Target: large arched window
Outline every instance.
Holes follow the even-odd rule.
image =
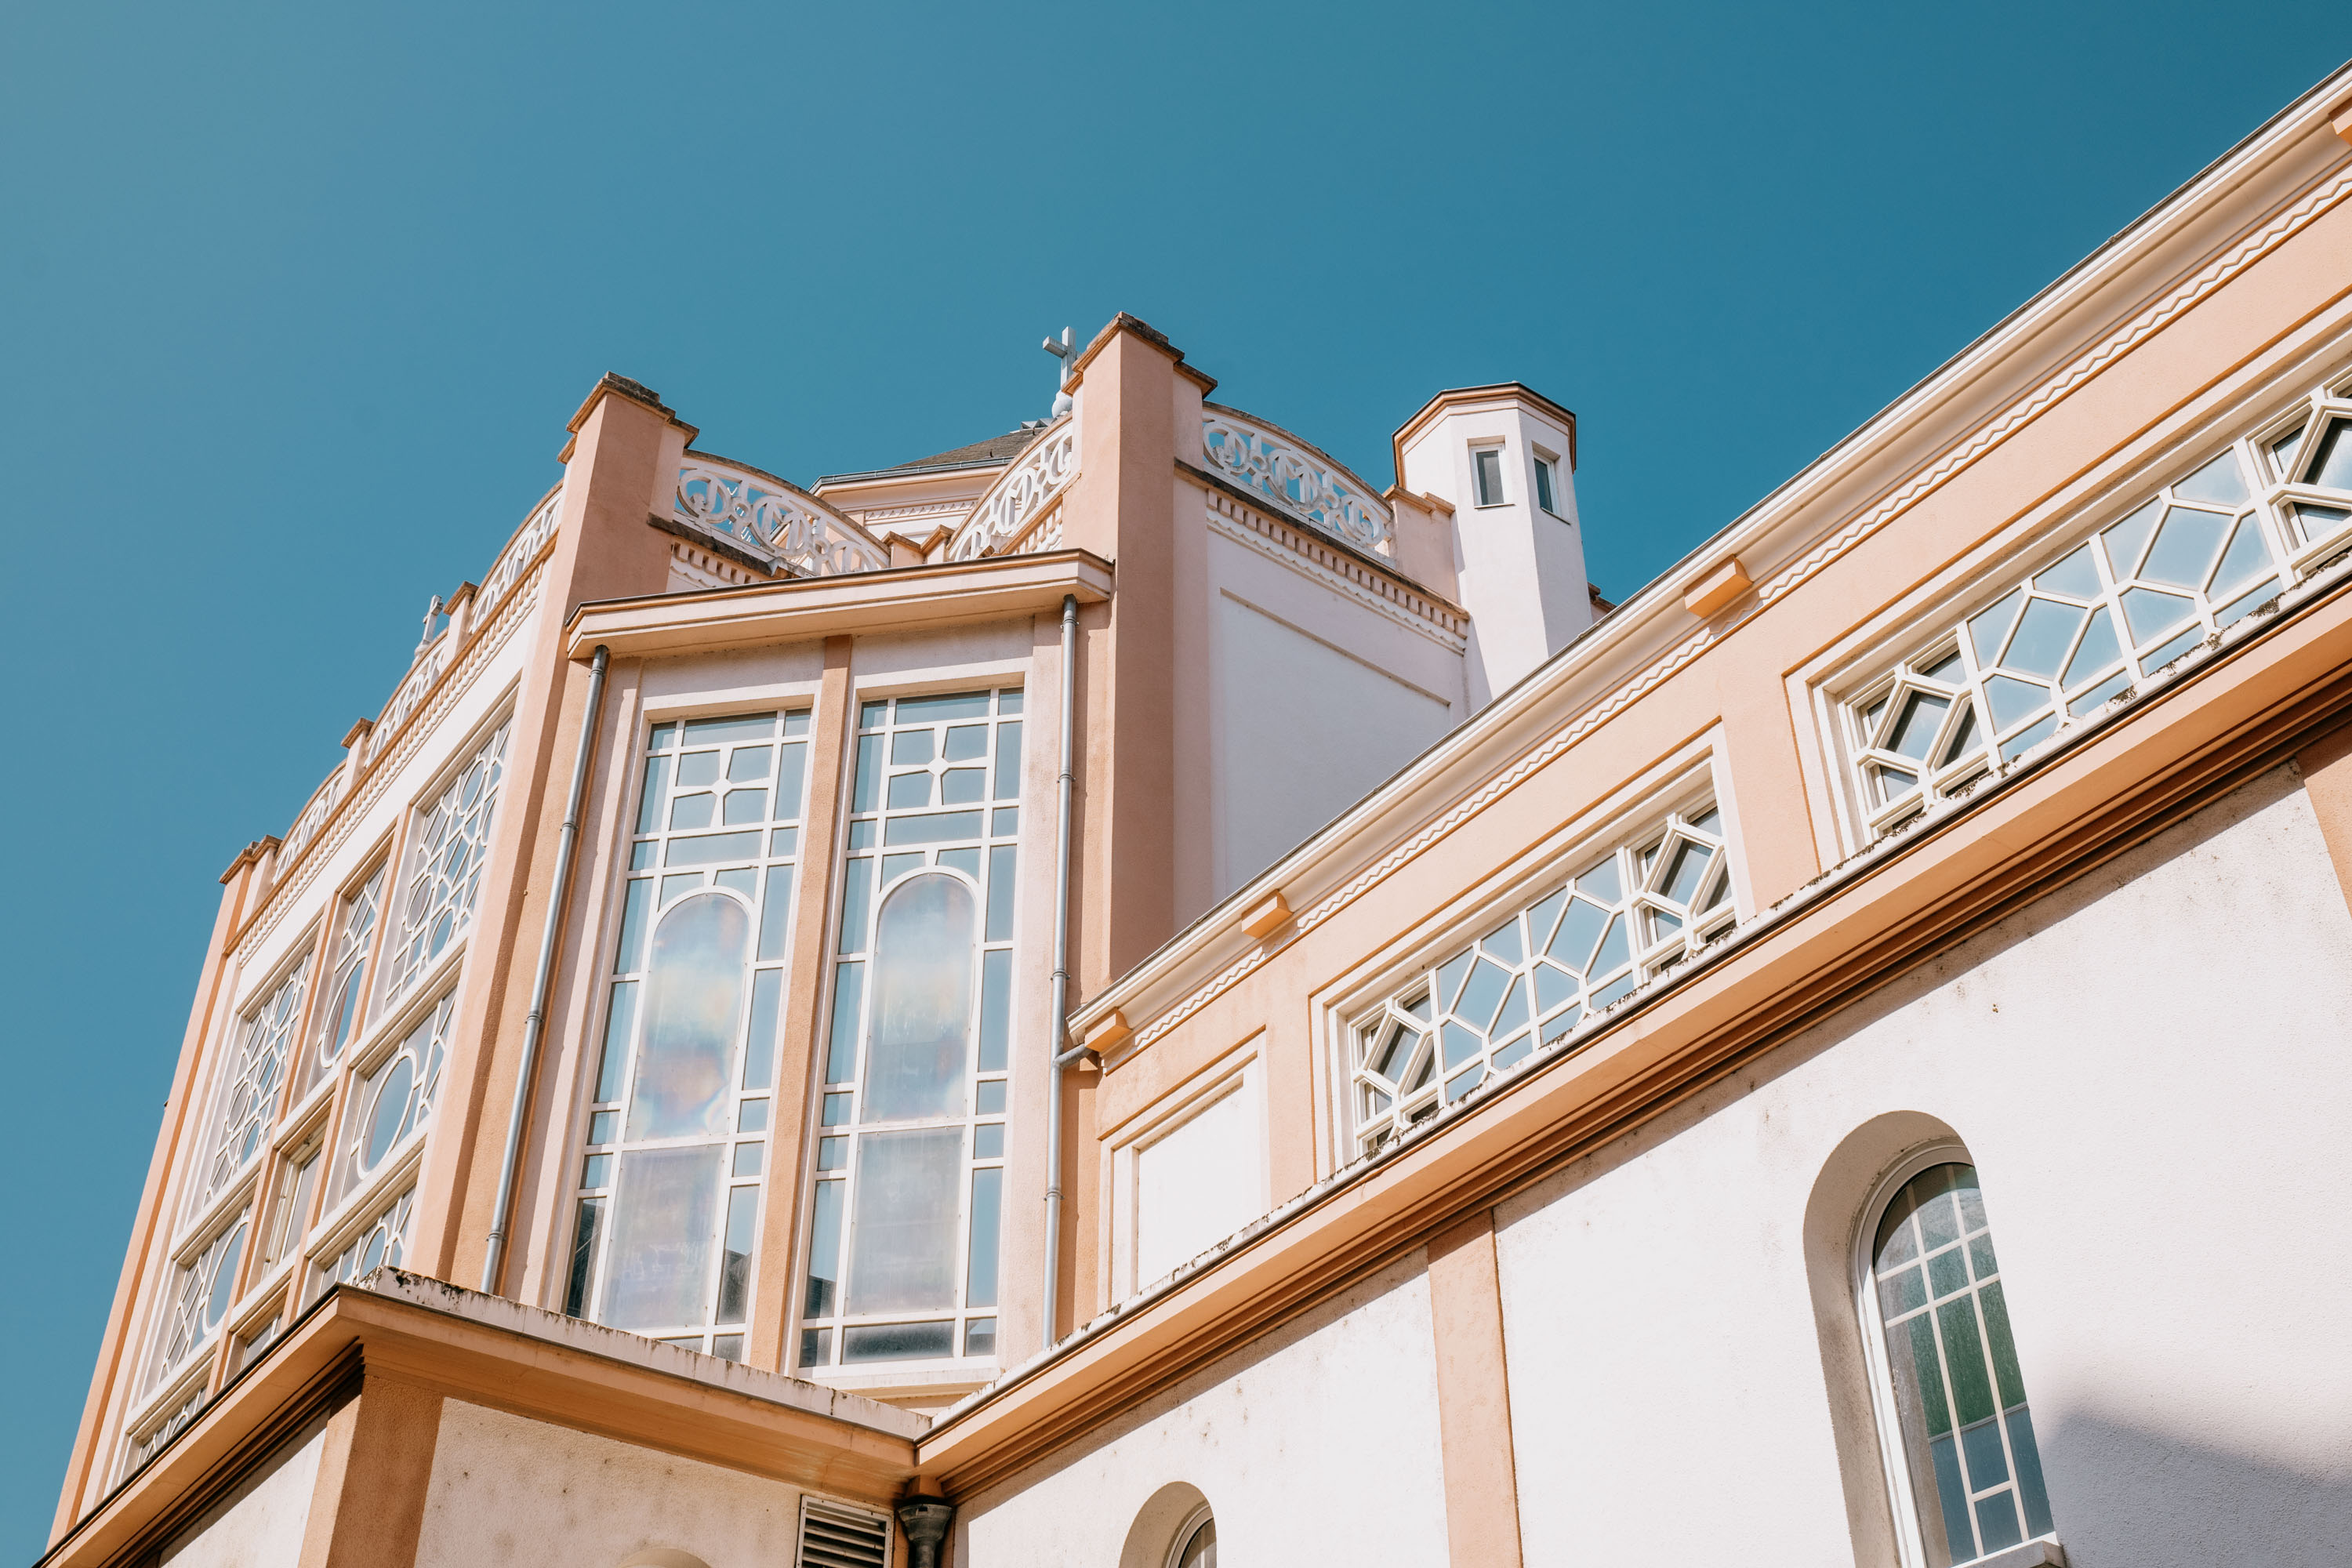
[[[1008,1103],[1023,693],[1011,689],[867,700],[860,708],[810,1195],[797,1366],[805,1369],[874,1363],[993,1359]]]
[[[1880,1401],[1898,1511],[1916,1522],[1908,1554],[1929,1568],[1953,1568],[2052,1531],[2053,1522],[1999,1267],[1975,1168],[1953,1152],[1923,1157],[1898,1170],[1866,1236],[1864,1311],[1883,1343]]]
[[[601,1054],[590,1084],[564,1306],[569,1313],[731,1360],[741,1359],[751,1311],[808,751],[809,712],[800,710],[658,722],[649,731],[620,908]]]

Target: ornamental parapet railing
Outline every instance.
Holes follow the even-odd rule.
[[[1269,499],[1284,512],[1354,548],[1393,559],[1396,547],[1391,512],[1369,487],[1334,460],[1280,428],[1223,405],[1204,405],[1202,438],[1208,468],[1221,477]]]
[[[1047,426],[987,490],[949,542],[947,559],[963,562],[1006,551],[1031,532],[1047,508],[1057,502],[1077,473],[1077,419],[1074,412]]]
[[[890,563],[887,548],[841,513],[790,484],[753,468],[691,453],[677,478],[672,510],[675,518],[743,543],[798,576],[826,576],[883,569]]]
[[[436,599],[433,610],[448,614],[446,625],[417,644],[410,666],[379,715],[352,742],[345,760],[317,787],[284,836],[277,858],[280,878],[310,846],[361,779],[377,763],[456,661],[471,636],[487,628],[544,553],[558,529],[562,491],[561,484],[545,498],[498,556],[479,588],[464,587],[446,605]]]

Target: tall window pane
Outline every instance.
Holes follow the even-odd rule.
[[[314,1043],[307,1055],[297,1093],[309,1089],[338,1062],[357,1036],[362,1009],[368,959],[377,928],[380,904],[390,868],[380,865],[358,889],[343,900],[337,916],[334,943],[328,963],[326,987],[313,1028]]]
[[[408,854],[386,997],[402,994],[469,925],[476,906],[503,776],[511,721],[501,723],[445,790],[419,816]]]
[[[823,1090],[819,1097],[800,1365],[992,1357],[1019,847],[1020,690],[953,692],[868,702],[860,709]]]
[[[720,1356],[740,1357],[756,1275],[759,1225],[808,750],[808,711],[769,711],[657,723],[648,731],[599,1056],[578,1163],[564,1295],[567,1312]]]
[[[1894,1399],[1922,1544],[1933,1568],[1952,1568],[2052,1531],[2052,1520],[2025,1392],[2008,1320],[2003,1287],[1975,1170],[1965,1163],[1937,1164],[1909,1180],[1890,1202],[1874,1234],[1872,1279],[1885,1339]]]
[[[209,1169],[194,1194],[200,1201],[220,1191],[258,1154],[274,1125],[289,1040],[299,1023],[308,961],[300,962],[236,1027],[235,1055],[224,1064],[224,1076],[218,1093]]]

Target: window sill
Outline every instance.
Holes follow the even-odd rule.
[[[2055,1538],[2042,1538],[1972,1561],[1965,1568],[2066,1568],[2066,1557],[2062,1544]]]

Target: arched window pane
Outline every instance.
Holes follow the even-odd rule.
[[[715,893],[689,898],[671,909],[656,931],[635,1080],[625,1136],[630,1141],[725,1133],[732,1055],[743,990],[750,919],[741,904]]]
[[[1189,1536],[1175,1557],[1173,1568],[1215,1568],[1217,1560],[1215,1523],[1212,1519],[1202,1522]]]
[[[1952,1568],[2051,1531],[2052,1522],[2029,1409],[2006,1310],[2004,1291],[1975,1169],[1953,1162],[1934,1166],[1907,1181],[1887,1205],[1874,1238],[1873,1283],[1885,1329],[1895,1406],[1923,1544],[1934,1568]]]
[[[975,938],[975,901],[967,884],[947,874],[910,877],[888,896],[877,919],[872,1022],[868,1044],[866,1121],[878,1121],[965,1113]]]

